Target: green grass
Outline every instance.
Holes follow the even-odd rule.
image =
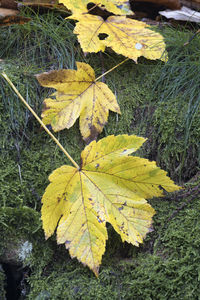
[[[139,59],[139,65],[129,61],[111,73],[106,76],[106,81],[116,95],[123,115],[117,116],[111,113],[108,124],[104,129],[102,136],[110,134],[133,133],[149,138],[142,154],[151,159],[156,160],[161,167],[167,170],[172,178],[181,182],[188,180],[199,170],[200,161],[199,130],[200,114],[199,77],[194,75],[199,73],[200,66],[198,50],[200,46],[198,36],[186,46],[184,45],[193,33],[182,28],[180,32],[169,27],[165,27],[162,32],[166,40],[167,48],[169,52],[169,60],[166,64]],[[125,59],[109,51],[103,55],[91,54],[86,57],[82,55],[81,50],[73,33],[73,22],[65,19],[57,13],[51,12],[41,15],[26,9],[23,14],[31,17],[31,21],[21,26],[17,25],[4,28],[1,32],[3,38],[0,47],[0,55],[6,62],[3,66],[6,72],[11,73],[11,79],[16,80],[17,87],[36,111],[40,114],[43,99],[51,93],[51,89],[44,89],[40,87],[35,79],[34,75],[41,72],[61,68],[75,68],[75,60],[89,62],[95,69],[97,76]],[[5,84],[1,84],[1,91],[4,103],[7,108],[9,121],[13,132],[13,136],[18,136],[20,140],[26,135],[26,128],[31,125],[33,119],[30,113],[23,109],[18,98],[12,94],[9,98],[5,97]],[[21,133],[20,125],[24,128]]]
[[[192,129],[195,128],[199,131],[199,121],[198,123],[200,108],[200,95],[199,93],[200,79],[198,75],[200,71],[200,62],[199,51],[200,41],[198,37],[192,40],[188,45],[183,46],[193,34],[189,31],[181,32],[177,31],[175,39],[171,39],[173,29],[168,28],[164,32],[169,51],[169,61],[164,65],[152,92],[158,92],[159,100],[165,108],[165,110],[169,110],[172,102],[178,97],[177,109],[181,114],[184,109],[182,129],[183,130],[182,137],[184,139],[183,150],[180,156],[180,163],[177,167],[179,176],[183,173],[187,164],[187,152],[191,151],[189,146],[192,134]],[[200,146],[197,141],[197,165],[200,161]],[[161,118],[158,122],[162,122]],[[198,136],[196,136],[197,140]]]
[[[82,58],[81,52],[78,46],[76,37],[72,34],[74,26],[72,21],[66,22],[65,18],[59,15],[59,13],[54,13],[50,11],[48,13],[41,15],[29,9],[25,9],[22,14],[31,18],[31,21],[23,25],[15,25],[1,29],[0,57],[7,60],[11,59],[17,62],[18,66],[23,68],[23,72],[28,76],[45,69],[66,68],[74,68],[75,64],[75,59]]]

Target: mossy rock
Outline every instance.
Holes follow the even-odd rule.
[[[123,244],[119,241],[117,247],[115,243],[116,239],[115,234],[110,230],[110,240],[109,240],[98,279],[86,268],[82,266],[75,260],[71,260],[65,250],[62,246],[58,247],[54,255],[53,263],[48,264],[42,273],[34,268],[29,280],[31,287],[29,299],[41,299],[42,295],[47,297],[43,299],[94,299],[92,298],[101,299],[105,297],[108,299],[142,299],[198,299],[200,291],[199,280],[200,273],[199,264],[200,255],[199,251],[200,243],[200,199],[198,195],[199,184],[195,186],[191,186],[184,192],[175,194],[174,197],[168,197],[161,199],[155,199],[151,200],[152,206],[156,209],[157,213],[154,219],[154,231],[148,237],[143,246],[127,253],[123,253]],[[115,252],[113,255],[113,246]]]
[[[199,260],[200,234],[199,213],[200,199],[196,192],[199,187],[199,179],[186,185],[186,193],[180,193],[161,199],[149,200],[157,213],[154,219],[154,231],[148,235],[143,246],[137,248],[122,242],[112,228],[108,225],[109,238],[98,279],[75,259],[72,260],[63,245],[56,246],[55,236],[46,242],[40,220],[41,198],[48,183],[48,175],[56,168],[68,162],[63,154],[40,127],[37,122],[23,106],[18,98],[11,90],[3,79],[1,79],[0,110],[1,157],[0,190],[0,231],[2,238],[0,245],[0,255],[2,255],[12,239],[28,241],[32,244],[32,252],[21,264],[30,270],[25,281],[27,299],[100,299],[104,298],[113,299],[198,299],[200,292],[198,282],[200,277]],[[198,50],[200,46],[200,39],[195,39],[186,47],[182,47],[192,34],[186,30],[180,31],[166,28],[161,31],[165,37],[169,51],[169,60],[167,64],[140,59],[138,64],[128,61],[106,76],[105,81],[116,95],[122,112],[121,117],[111,112],[108,122],[99,138],[112,134],[135,134],[148,137],[148,141],[137,155],[156,160],[159,165],[166,170],[177,183],[184,183],[191,179],[198,172],[200,164],[200,127],[199,90],[200,80],[197,76],[191,83],[192,76],[199,73],[200,61]],[[75,68],[75,60],[90,63],[95,70],[97,76],[102,74],[102,64],[108,69],[125,59],[113,53],[82,55],[81,50],[72,31],[74,22],[66,21],[55,12],[42,15],[31,15],[31,22],[21,26],[17,25],[3,28],[0,34],[0,56],[3,60],[0,67],[5,71],[29,104],[40,116],[43,99],[53,91],[39,86],[34,74],[58,68]],[[84,146],[79,130],[78,121],[73,128],[55,134],[78,163],[80,159],[80,153]],[[30,12],[25,10],[24,14],[29,16]]]

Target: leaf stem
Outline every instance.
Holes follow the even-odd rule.
[[[113,68],[110,69],[95,79],[95,82],[102,78],[104,76],[112,71],[119,66],[124,63],[128,60],[130,59],[128,58],[127,58],[121,62],[113,67]]]
[[[86,13],[82,13],[84,14],[87,14],[95,8],[100,4],[102,3],[98,3],[96,4],[89,9]]]
[[[44,129],[50,136],[58,146],[64,153],[67,157],[78,170],[80,169],[79,165],[77,164],[64,148],[60,143],[58,140],[51,132],[42,121],[35,112],[29,105],[16,88],[6,74],[3,72],[1,74],[9,84],[14,91],[20,99],[34,116]]]

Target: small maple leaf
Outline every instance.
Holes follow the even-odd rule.
[[[96,139],[97,135],[101,132],[108,119],[109,110],[116,112],[120,114],[120,109],[117,103],[116,98],[107,85],[101,82],[95,82],[95,73],[91,66],[85,63],[77,62],[77,70],[67,70],[51,71],[47,73],[43,73],[36,76],[39,82],[42,86],[55,88],[58,91],[50,95],[57,99],[49,98],[45,99],[44,104],[44,109],[42,113],[43,122],[46,124],[50,124],[55,132],[66,128],[70,128],[75,122],[80,115],[80,130],[84,140],[88,143],[92,140]]]
[[[122,240],[137,246],[142,242],[147,233],[151,230],[152,218],[155,213],[154,209],[144,199],[163,195],[163,189],[170,192],[180,189],[180,187],[176,186],[170,178],[166,176],[166,172],[157,167],[155,163],[138,157],[128,156],[142,145],[145,139],[136,136],[120,135],[118,136],[109,136],[97,142],[93,141],[83,150],[81,155],[82,165],[80,170],[70,166],[65,165],[55,170],[49,177],[50,183],[45,192],[42,199],[42,220],[46,238],[49,238],[54,232],[57,226],[57,240],[58,244],[64,243],[69,252],[72,257],[77,257],[79,261],[86,265],[98,276],[99,267],[101,263],[102,256],[105,251],[105,246],[107,238],[106,222],[109,222],[120,235]]]
[[[94,1],[88,0],[83,0],[79,1],[75,0],[59,0],[59,3],[61,3],[68,8],[68,9],[72,11],[73,15],[77,15],[84,14],[88,12],[88,7],[86,6],[90,3],[92,3],[95,9],[96,5],[102,9],[105,9],[110,12],[117,15],[130,15],[134,13],[129,9],[129,2],[126,0],[92,0]],[[92,9],[89,10],[92,11]]]
[[[110,16],[105,20],[99,16],[90,15],[89,13],[84,15],[72,16],[69,18],[75,19],[79,21],[76,25],[74,32],[78,37],[81,46],[84,52],[93,52],[104,51],[107,46],[113,49],[116,53],[121,54],[137,62],[138,57],[143,56],[149,59],[160,59],[166,62],[167,58],[164,54],[165,48],[164,38],[158,33],[151,30],[149,26],[143,22],[127,18],[124,16]],[[101,33],[106,35],[105,39],[101,39]]]

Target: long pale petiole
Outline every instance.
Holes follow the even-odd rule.
[[[44,129],[50,136],[55,142],[58,146],[64,153],[67,157],[77,169],[80,169],[79,165],[78,165],[64,148],[58,140],[51,132],[42,121],[35,112],[29,105],[22,96],[11,81],[8,77],[3,71],[1,74],[4,78],[9,84],[14,91],[20,99],[34,116]]]

